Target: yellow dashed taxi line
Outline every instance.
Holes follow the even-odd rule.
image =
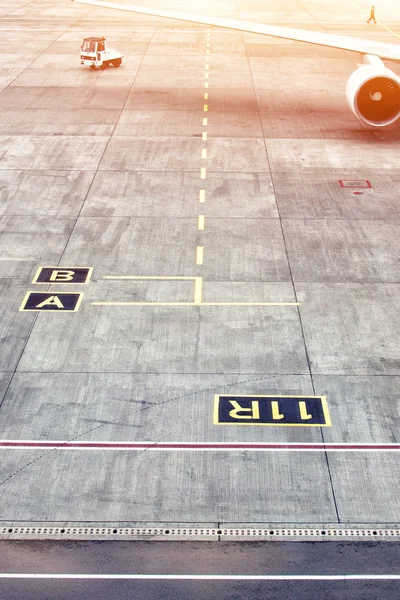
[[[194,304],[201,304],[202,291],[202,278],[196,278]],[[204,246],[197,246],[196,251],[196,265],[203,265],[204,259]],[[198,231],[204,231],[205,227],[205,217],[203,213],[198,216]],[[205,203],[205,190],[203,187],[199,192],[199,203]],[[210,28],[207,32],[206,54],[209,54],[210,41],[209,43],[210,35]],[[200,173],[200,178],[205,181],[206,178],[206,168],[201,166]],[[207,79],[209,75],[208,71],[210,66],[207,63],[210,57],[206,56],[205,75],[205,79]],[[201,159],[203,160],[207,159],[207,148],[203,147],[201,151]],[[202,131],[202,141],[208,141],[207,131]],[[203,117],[202,123],[203,127],[207,127],[208,123],[207,117]],[[203,97],[204,101],[208,101],[209,97],[208,92],[204,92]],[[208,103],[203,103],[203,112],[208,112]],[[204,88],[208,89],[208,82],[204,81]]]
[[[194,294],[194,303],[197,304],[201,304],[202,300],[202,277],[196,277],[195,281]]]
[[[200,246],[197,246],[196,251],[196,264],[199,265],[203,265],[204,255],[204,247]]]

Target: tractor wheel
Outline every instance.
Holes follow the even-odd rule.
[[[105,69],[109,66],[109,62],[108,61],[104,61],[101,65],[101,69]]]
[[[119,59],[114,59],[112,62],[113,66],[116,68],[120,67],[122,61],[121,58],[117,58]]]

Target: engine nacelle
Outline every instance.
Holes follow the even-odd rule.
[[[400,116],[400,77],[382,64],[370,64],[362,66],[352,73],[348,80],[346,87],[346,96],[350,107],[354,114],[362,121],[367,124],[374,126],[386,126],[396,121]],[[377,61],[381,62],[379,58]]]

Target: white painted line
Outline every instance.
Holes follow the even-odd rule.
[[[360,581],[383,580],[400,580],[400,575],[396,574],[363,574],[319,575],[213,575],[181,574],[135,574],[71,573],[0,573],[0,579],[62,579],[117,580],[217,580],[250,581],[340,581],[358,580]]]

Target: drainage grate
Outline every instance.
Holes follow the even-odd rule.
[[[25,527],[3,526],[0,530],[0,539],[80,539],[125,539],[145,538],[160,539],[178,539],[182,540],[191,538],[220,540],[231,539],[252,540],[261,538],[269,541],[307,538],[330,539],[373,539],[398,540],[400,536],[400,529],[353,529],[331,528],[327,529],[297,528],[264,529],[242,528],[156,528],[98,527]]]

